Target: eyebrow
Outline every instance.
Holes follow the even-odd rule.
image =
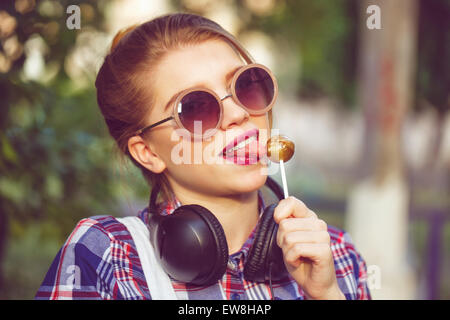
[[[199,83],[191,87],[178,92],[171,97],[171,98],[165,106],[163,110],[164,113],[169,107],[169,106],[173,104],[180,93],[188,89],[198,87],[202,87],[200,86],[206,87],[203,83]],[[225,77],[226,83],[229,83],[231,79],[238,70],[244,66],[245,65],[239,65],[227,73]]]

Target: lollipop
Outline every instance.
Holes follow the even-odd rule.
[[[281,135],[277,135],[270,138],[267,143],[267,155],[271,161],[276,162],[282,162],[280,161],[286,162],[291,159],[294,153],[295,147],[294,143],[285,136]]]
[[[284,197],[286,198],[289,196],[288,191],[285,172],[284,166],[284,162],[285,162],[291,159],[294,153],[295,147],[294,143],[285,136],[281,135],[277,135],[270,138],[267,143],[267,156],[271,161],[279,163],[281,171],[283,188],[284,192]]]

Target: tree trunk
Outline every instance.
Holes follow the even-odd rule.
[[[380,287],[371,289],[374,298],[397,299],[414,298],[415,279],[410,267],[406,261],[408,234],[408,190],[405,177],[401,145],[401,131],[405,113],[411,104],[414,81],[416,44],[417,4],[415,0],[380,0],[375,2],[371,1],[361,1],[359,76],[359,98],[365,114],[366,134],[366,143],[362,158],[366,178],[355,187],[349,199],[347,222],[347,228],[368,265],[376,265],[382,277],[373,283],[381,283]],[[370,16],[366,11],[371,4],[379,5],[381,15],[381,29],[369,29],[365,23]]]

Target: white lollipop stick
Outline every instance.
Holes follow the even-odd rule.
[[[279,162],[280,166],[282,181],[283,188],[284,194],[284,195],[285,200],[288,196],[289,197],[287,184],[285,171],[284,162],[285,161],[281,160]]]

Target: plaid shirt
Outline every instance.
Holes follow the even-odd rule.
[[[151,297],[136,248],[131,236],[126,227],[112,216],[93,216],[79,222],[56,256],[35,297],[37,299],[151,299]],[[217,283],[207,286],[200,286],[182,283],[172,279],[172,284],[178,299],[212,299],[219,300],[268,299],[272,298],[268,284],[251,282],[244,279],[243,274],[244,265],[255,236],[256,227],[239,251],[229,256],[226,272]],[[331,240],[331,245],[338,284],[347,299],[370,299],[365,262],[355,248],[348,234],[330,225],[328,229]],[[289,276],[282,280],[272,284],[275,299],[305,299],[304,292],[294,279]],[[162,214],[169,214],[181,204],[177,201],[174,205],[167,204]],[[137,215],[148,225],[149,212],[145,209]]]

